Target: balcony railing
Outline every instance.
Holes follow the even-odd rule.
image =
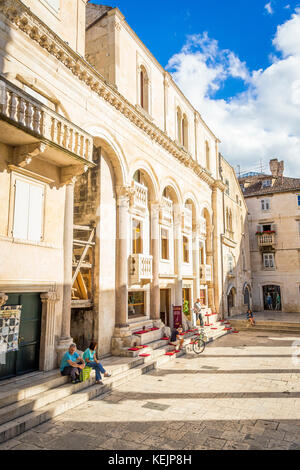
[[[207,226],[206,219],[204,217],[200,217],[199,221],[199,225],[200,235],[205,236],[207,235]]]
[[[86,160],[92,162],[93,150],[93,140],[92,136],[69,121],[20,89],[12,84],[1,78],[0,79],[0,119],[13,123],[15,126],[38,139],[46,139],[52,143]],[[19,139],[20,145],[28,143],[28,138],[23,141]]]
[[[259,247],[270,246],[276,245],[275,244],[275,233],[269,233],[271,234],[265,233],[261,233],[263,234],[258,234],[258,243]]]
[[[147,209],[148,205],[148,188],[145,186],[135,181],[134,182],[134,191],[135,189],[133,202],[135,207],[142,209]]]
[[[172,200],[165,197],[162,197],[161,211],[160,216],[162,222],[166,222],[171,223],[173,219],[173,202]]]
[[[212,266],[210,265],[201,265],[200,268],[200,282],[203,283],[211,282],[212,280]]]
[[[142,282],[148,281],[150,282],[153,278],[152,269],[153,261],[153,257],[148,255],[140,254],[131,255],[130,263],[131,265],[130,270],[131,280],[131,284],[139,284]]]
[[[193,219],[192,212],[190,209],[186,208],[184,209],[183,218],[183,228],[185,231],[189,231],[192,229],[193,223]]]

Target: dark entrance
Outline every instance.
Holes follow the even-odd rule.
[[[0,365],[0,379],[8,378],[19,375],[35,371],[39,369],[40,338],[41,330],[41,320],[42,306],[40,296],[38,293],[27,293],[23,294],[8,294],[8,300],[5,305],[9,306],[22,305],[21,318],[19,334],[19,351],[9,352],[6,355],[6,365]]]
[[[244,305],[247,305],[248,309],[250,309],[250,296],[249,287],[247,286],[244,291]]]
[[[280,286],[272,285],[268,285],[263,287],[264,309],[265,310],[277,311],[281,311],[282,309],[281,292]]]
[[[167,326],[171,326],[170,323],[170,289],[161,289],[160,292],[160,317],[162,322]]]
[[[230,291],[230,292],[227,297],[228,311],[228,317],[232,316],[231,315],[231,310],[234,306],[234,296],[235,292],[233,287]]]

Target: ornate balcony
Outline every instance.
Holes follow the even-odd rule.
[[[190,209],[186,208],[184,208],[183,217],[183,230],[186,231],[190,231],[192,230],[193,222],[192,212]]]
[[[260,235],[258,232],[257,236],[258,242],[258,246],[261,247],[274,246],[276,242],[275,239],[275,233],[270,233],[262,232]]]
[[[93,152],[93,137],[89,134],[43,104],[5,79],[0,78],[0,126],[1,142],[5,143],[14,147],[14,164],[21,166],[26,166],[33,157],[38,157],[55,164],[60,167],[83,165],[93,166],[92,160]],[[27,153],[27,158],[23,158]]]
[[[146,210],[148,207],[148,188],[145,186],[135,181],[134,181],[133,185],[134,189],[133,206],[139,209]]]
[[[164,197],[162,197],[162,201],[160,214],[160,218],[162,223],[166,223],[171,224],[173,220],[173,202],[171,199]]]
[[[140,254],[132,254],[130,260],[130,272],[131,284],[137,284],[151,282],[153,278],[152,271],[153,257],[148,255]]]
[[[207,226],[206,219],[204,217],[200,217],[199,220],[199,230],[200,234],[202,237],[206,237],[207,233]]]
[[[211,282],[212,280],[212,266],[210,265],[201,265],[200,268],[200,282],[203,283]]]

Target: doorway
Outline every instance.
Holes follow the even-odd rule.
[[[191,311],[192,306],[191,301],[191,288],[184,288],[182,289],[183,307],[183,313],[186,313],[184,314],[189,315]]]
[[[278,311],[282,311],[281,289],[280,286],[272,285],[266,285],[268,286],[263,286],[263,292],[264,310]]]
[[[19,334],[19,342],[18,351],[13,351],[6,353],[5,364],[0,364],[0,380],[32,372],[39,370],[40,341],[41,331],[41,325],[42,305],[39,293],[18,293],[14,294],[8,294],[8,299],[5,306],[11,306],[22,305]]]
[[[160,318],[161,320],[165,325],[170,327],[170,289],[161,289],[160,292]]]
[[[228,313],[228,317],[232,316],[231,315],[232,309],[235,305],[235,292],[234,288],[232,288],[229,293],[227,297]]]

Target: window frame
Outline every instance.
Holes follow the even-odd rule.
[[[261,211],[266,212],[270,211],[271,207],[270,199],[268,198],[263,198],[265,199],[260,199],[261,207]]]
[[[264,269],[268,270],[272,269],[270,270],[276,269],[275,262],[275,257],[274,253],[263,253],[263,265]],[[270,266],[270,260],[272,260],[272,266]],[[266,261],[268,258],[268,267]]]
[[[9,232],[12,238],[19,241],[31,244],[38,244],[44,242],[45,238],[45,213],[46,195],[46,191],[47,185],[39,180],[36,180],[18,173],[12,172],[11,185],[11,198],[10,215]],[[28,217],[27,226],[27,238],[16,237],[14,232],[15,230],[16,203],[16,189],[17,181],[19,181],[26,184],[30,187],[37,187],[42,189],[41,214],[41,220],[40,229],[41,235],[39,240],[28,238],[30,220]],[[29,218],[29,211],[28,216]]]
[[[144,247],[143,232],[144,228],[143,225],[143,221],[138,218],[134,217],[132,217],[131,224],[131,249],[132,255],[142,255],[144,252]],[[134,241],[138,240],[138,239],[133,237],[134,233],[134,222],[138,222],[136,223],[140,224],[140,237],[139,239],[141,244],[140,248],[140,252],[135,252],[136,246],[134,249]]]
[[[161,227],[160,232],[160,258],[162,262],[170,262],[170,229],[163,227]],[[163,240],[167,240],[167,258],[164,258]],[[163,238],[163,231],[167,233],[167,238]]]
[[[190,239],[188,236],[184,235],[183,234],[182,241],[183,259],[183,263],[186,264],[190,264]],[[187,262],[185,255],[187,252]],[[186,243],[184,240],[185,238],[187,241]]]

